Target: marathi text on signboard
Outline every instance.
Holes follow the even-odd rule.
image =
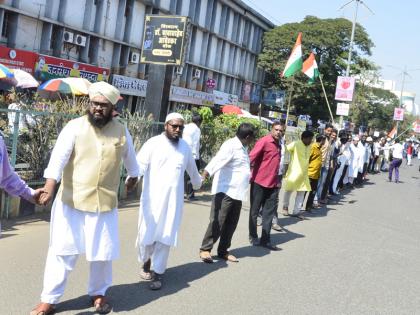
[[[172,86],[169,98],[170,101],[173,101],[185,103],[199,105],[214,106],[214,95],[207,93],[188,89],[175,86]]]
[[[43,81],[56,78],[73,77],[79,77],[84,78],[92,82],[103,81],[107,81],[109,74],[109,69],[94,66],[70,60],[62,59],[44,55],[39,55],[37,63],[35,65],[35,77],[40,80]]]
[[[23,50],[15,49],[7,48],[9,47],[0,46],[0,63],[11,69],[19,69],[27,72],[31,74],[33,73],[34,66],[37,60],[37,54],[33,52]]]
[[[337,83],[335,96],[335,100],[346,101],[352,101],[355,84],[355,78],[353,77],[348,77],[338,76],[337,79]]]
[[[158,15],[146,15],[143,39],[143,44],[140,62],[144,63],[163,64],[181,65],[183,62],[184,45],[187,25],[187,17]]]
[[[349,109],[350,105],[347,103],[337,103],[336,115],[344,116],[348,116],[349,114]]]
[[[404,119],[404,109],[402,108],[395,108],[394,111],[394,115],[393,120],[398,121],[403,121]]]
[[[146,96],[147,82],[146,80],[143,80],[135,78],[125,76],[117,75],[113,75],[112,78],[112,85],[116,87],[120,92],[121,94],[139,96],[144,97]]]

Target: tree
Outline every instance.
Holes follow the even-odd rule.
[[[298,33],[302,31],[302,48],[305,59],[311,52],[315,53],[320,72],[323,78],[327,96],[334,112],[335,112],[334,95],[337,76],[344,74],[347,64],[348,50],[350,39],[352,23],[348,20],[343,18],[331,19],[322,19],[312,16],[307,16],[301,23],[290,23],[279,26],[265,33],[263,41],[263,49],[259,57],[258,65],[266,70],[266,85],[288,91],[292,80],[279,77],[284,68]],[[309,86],[307,76],[301,73],[294,76],[294,85],[292,103],[298,112],[310,114],[315,119],[329,117],[328,111],[319,81]],[[377,67],[364,57],[371,55],[371,49],[374,45],[363,27],[357,23],[352,56],[351,74],[356,75],[364,70],[373,70]]]

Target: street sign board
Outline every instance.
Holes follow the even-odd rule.
[[[185,47],[185,41],[187,25],[187,17],[180,16],[158,15],[146,15],[145,22],[142,51],[140,61],[144,63],[178,65],[182,65],[183,61],[183,54]]]
[[[348,77],[338,76],[337,78],[337,82],[335,96],[335,100],[344,101],[352,101],[355,84],[355,78],[353,77]]]
[[[216,86],[216,81],[214,79],[210,78],[206,81],[206,84],[207,88],[212,89],[214,89]]]
[[[404,109],[402,108],[398,108],[398,107],[394,109],[394,115],[393,120],[398,121],[403,121],[404,119]]]
[[[349,114],[349,104],[347,103],[337,103],[336,115],[344,116],[348,116]]]

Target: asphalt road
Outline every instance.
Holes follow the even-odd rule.
[[[244,206],[238,228],[234,236],[231,252],[240,259],[240,263],[227,263],[220,261],[210,265],[198,260],[198,250],[208,222],[209,210],[209,196],[203,196],[200,201],[186,204],[179,244],[171,253],[163,290],[155,292],[149,291],[145,282],[139,282],[139,267],[134,246],[137,226],[137,205],[127,205],[120,211],[121,259],[114,263],[114,284],[109,290],[109,295],[113,302],[115,313],[128,314],[352,314],[420,314],[420,178],[419,165],[417,159],[414,166],[401,168],[401,184],[387,183],[385,174],[371,176],[363,188],[353,190],[338,198],[303,221],[292,218],[281,218],[281,223],[285,228],[285,232],[273,233],[272,241],[283,249],[278,252],[270,252],[262,248],[249,246],[247,226],[248,205]],[[15,314],[27,314],[39,300],[49,236],[48,220],[39,216],[15,221],[3,222],[3,235],[0,241],[0,315]],[[84,257],[80,257],[76,268],[70,276],[66,291],[57,309],[62,314],[93,314],[86,292],[87,287],[88,267]]]

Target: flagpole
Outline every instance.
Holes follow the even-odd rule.
[[[334,120],[332,112],[330,106],[326,93],[323,83],[322,76],[320,73],[319,76],[322,88],[324,95],[328,108],[331,118],[333,124],[334,122]]]
[[[288,125],[289,113],[291,101],[293,90],[294,85],[294,81],[295,81],[293,77],[292,78],[292,82],[291,86],[289,90],[289,97],[287,109],[286,118],[286,129]]]

